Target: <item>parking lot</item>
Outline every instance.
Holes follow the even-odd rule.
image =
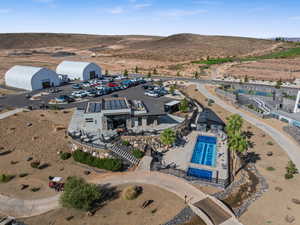
[[[125,97],[131,100],[137,99],[143,101],[147,108],[149,114],[155,115],[164,113],[164,109],[163,105],[172,99],[165,97],[157,97],[145,96],[145,91],[143,87],[145,85],[153,85],[150,81],[148,83],[142,84],[135,86],[130,87],[126,89],[115,91],[109,94],[107,94],[97,97],[92,97],[76,98],[76,101],[74,102],[59,104],[51,104],[63,109],[73,108],[76,107],[81,108],[85,107],[88,102],[93,101],[101,101],[101,99],[111,97]],[[54,93],[49,93],[49,89],[42,90],[17,94],[13,95],[7,95],[0,98],[0,107],[4,109],[5,108],[26,108],[30,106],[34,109],[40,109],[43,105],[50,106],[49,101],[53,100],[57,97],[64,95],[71,96],[72,92],[79,90],[73,89],[71,86],[80,82],[73,82],[68,84],[58,87],[58,92]],[[34,100],[28,98],[28,95],[33,96],[39,96]],[[84,88],[81,90],[87,90],[90,88]],[[48,93],[44,96],[43,93]],[[115,82],[118,84],[121,82]]]

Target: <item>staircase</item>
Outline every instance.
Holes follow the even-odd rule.
[[[140,161],[140,160],[135,157],[128,151],[123,148],[123,147],[116,144],[112,144],[114,145],[110,146],[111,151],[113,152],[123,159],[128,161],[134,165],[138,165]]]

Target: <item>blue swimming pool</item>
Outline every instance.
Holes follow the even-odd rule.
[[[216,163],[216,147],[217,139],[216,137],[202,136],[198,136],[197,139],[192,157],[191,162],[192,163],[209,166],[215,167]]]
[[[189,168],[187,172],[187,175],[190,176],[196,177],[208,180],[212,180],[212,173],[214,172],[210,171],[201,169],[193,168]]]

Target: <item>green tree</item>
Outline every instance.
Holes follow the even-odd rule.
[[[244,83],[248,83],[249,81],[247,74],[244,79]]]
[[[109,75],[109,71],[107,70],[105,70],[105,76],[108,76]]]
[[[139,69],[137,65],[135,68],[135,73],[138,74],[139,73]]]
[[[123,75],[126,77],[128,77],[129,73],[127,69],[125,69]]]
[[[174,144],[176,140],[176,135],[175,131],[171,130],[173,129],[167,128],[169,129],[166,129],[161,133],[160,138],[161,142],[165,145],[170,146]]]
[[[199,74],[197,70],[194,75],[194,78],[197,79],[199,78]]]
[[[171,85],[169,90],[170,94],[174,95],[175,93],[176,85],[174,84],[172,85]]]
[[[182,75],[179,73],[181,72],[177,71],[176,76],[178,76],[178,77]]]
[[[235,115],[231,115],[228,119],[228,122],[225,129],[227,133],[228,137],[232,137],[236,135],[241,133],[241,129],[243,125],[243,120],[241,116],[237,114],[233,114]]]
[[[153,70],[153,74],[156,75],[158,74],[157,69],[155,67]]]
[[[60,203],[61,203],[63,207],[79,209],[80,210],[88,211],[92,209],[95,203],[100,200],[102,195],[101,192],[97,186],[93,184],[90,184],[86,183],[84,179],[76,177],[69,177],[66,182],[64,187],[64,191],[62,195],[61,194]]]
[[[185,98],[180,101],[179,110],[182,112],[187,112],[189,109],[189,103],[187,99]]]

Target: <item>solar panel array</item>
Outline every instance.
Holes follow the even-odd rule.
[[[104,106],[105,110],[115,110],[128,109],[128,106],[125,100],[123,99],[114,99],[110,100],[105,100],[104,102]]]
[[[101,103],[91,103],[93,102],[89,103],[87,109],[86,108],[86,113],[96,113],[101,112]]]

